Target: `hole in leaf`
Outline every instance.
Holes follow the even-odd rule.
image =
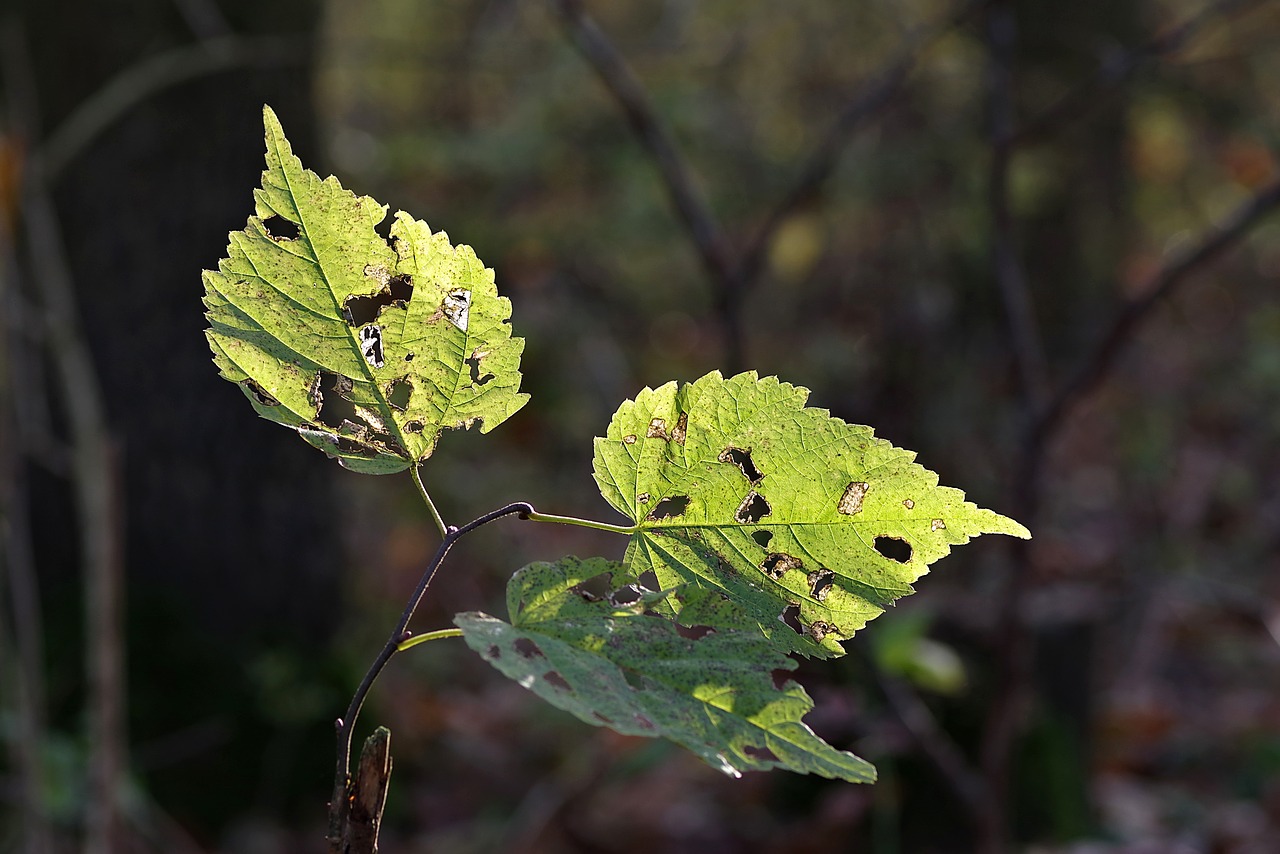
[[[634,584],[629,584],[609,594],[608,597],[609,602],[616,607],[622,607],[633,604],[641,599],[646,591]]]
[[[280,402],[271,395],[256,381],[252,379],[246,379],[241,384],[253,397],[260,405],[272,407],[280,405]]]
[[[715,632],[715,628],[704,625],[697,625],[689,627],[676,623],[676,632],[683,638],[695,641]]]
[[[375,368],[381,368],[384,364],[384,354],[382,340],[382,328],[376,324],[362,327],[359,331],[359,339],[361,352],[368,364]]]
[[[395,221],[395,217],[388,216],[384,216],[382,220],[374,225],[374,230],[391,248],[395,249],[393,239],[390,235],[391,228]]]
[[[405,423],[405,431],[413,433],[423,433],[424,426],[422,422],[418,420],[413,420]]]
[[[571,686],[557,671],[550,671],[543,675],[543,679],[557,689],[565,691],[573,691]]]
[[[571,590],[590,602],[597,602],[602,600],[610,594],[610,580],[607,574],[601,574],[585,580],[573,586]]]
[[[378,451],[371,447],[353,439],[345,437],[338,437],[335,444],[339,451],[348,454],[368,457],[372,458],[378,456]]]
[[[515,651],[528,660],[537,657],[543,657],[543,653],[535,642],[527,638],[518,638],[514,644]]]
[[[758,761],[777,762],[779,758],[767,747],[759,747],[752,745],[747,745],[743,747],[743,753],[747,756]]]
[[[718,460],[723,463],[728,463],[736,466],[753,486],[758,484],[764,478],[764,474],[760,472],[753,462],[750,449],[745,450],[733,447],[727,447],[718,455]]]
[[[861,512],[864,498],[869,488],[869,484],[865,482],[850,482],[839,501],[837,509],[841,513],[847,515],[854,515]]]
[[[344,318],[349,325],[357,328],[374,322],[385,307],[398,304],[402,309],[412,297],[413,287],[411,278],[406,275],[398,275],[388,279],[382,289],[372,294],[349,296],[344,302]]]
[[[412,385],[405,376],[392,382],[387,388],[387,399],[390,406],[399,411],[406,411],[409,405],[411,394],[413,389]]]
[[[682,515],[687,509],[690,503],[690,497],[683,495],[677,495],[663,499],[656,504],[650,514],[646,517],[648,521],[657,521]]]
[[[820,568],[808,574],[807,579],[812,597],[819,602],[823,602],[827,596],[830,588],[833,583],[834,573],[830,570],[824,568]]]
[[[489,353],[479,350],[475,350],[470,357],[465,360],[465,363],[470,370],[470,381],[473,385],[482,386],[486,384],[495,378],[493,374],[487,372],[482,375],[480,372],[481,359]]]
[[[773,537],[773,533],[769,530],[761,529],[752,533],[752,539],[763,548],[767,548]]]
[[[771,513],[771,507],[765,498],[752,490],[745,498],[735,513],[734,518],[739,524],[755,524]]]
[[[647,590],[656,592],[660,590],[660,583],[655,573],[651,570],[646,570],[639,577],[640,584]]]
[[[930,530],[934,532],[945,529],[946,525],[943,519],[939,518],[934,518],[931,523]]]
[[[779,620],[793,630],[798,634],[804,634],[804,629],[799,619],[800,607],[799,603],[788,603],[779,616]]]
[[[298,225],[278,215],[274,215],[262,221],[263,225],[271,239],[278,241],[285,241],[296,240],[300,235]]]
[[[439,311],[440,315],[446,318],[449,322],[462,331],[467,331],[469,320],[469,310],[471,303],[471,291],[464,289],[456,289],[444,295]]]
[[[412,362],[416,355],[412,352],[407,352],[404,358],[405,362]]]
[[[799,570],[803,568],[803,564],[801,560],[793,556],[783,553],[772,553],[766,557],[761,566],[761,571],[766,575],[776,581],[780,579],[788,570]]]
[[[352,380],[345,376],[325,371],[320,371],[310,391],[310,399],[317,407],[315,419],[326,426],[334,430],[340,429],[344,422],[355,424],[359,419],[354,405],[348,397],[353,387]]]
[[[900,563],[906,563],[911,559],[912,549],[911,544],[901,538],[884,536],[878,536],[874,542],[874,547],[882,556]]]
[[[650,493],[644,492],[637,495],[637,502],[641,504],[647,504],[651,499]]]
[[[501,656],[500,648],[496,645],[490,645],[486,651],[485,657],[494,660],[498,660]]]

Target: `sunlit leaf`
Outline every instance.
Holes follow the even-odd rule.
[[[1019,523],[965,501],[961,490],[939,486],[937,476],[914,462],[914,454],[875,437],[870,427],[851,425],[805,404],[808,390],[748,372],[725,380],[717,371],[692,383],[647,389],[623,404],[595,448],[595,477],[604,497],[637,525],[624,561],[634,575],[653,571],[661,588],[690,583],[723,592],[756,620],[761,631],[786,649],[821,657],[843,654],[841,643],[901,596],[914,592],[911,584],[954,546],[984,532],[1030,537]]]
[[[446,235],[403,212],[397,213],[386,240],[374,228],[386,218],[387,207],[344,189],[335,178],[320,179],[295,157],[274,113],[265,108],[266,168],[255,196],[256,212],[243,231],[234,232],[217,272],[204,272],[209,342],[222,377],[239,384],[259,415],[296,430],[302,437],[352,469],[374,473],[396,472],[431,456],[442,429],[479,425],[487,432],[521,408],[528,396],[519,392],[522,340],[510,337],[510,302],[498,296],[493,277],[468,246],[452,246]]]
[[[637,586],[618,564],[600,559],[565,558],[557,563],[534,563],[515,573],[508,587],[509,623],[476,611],[455,617],[469,646],[509,678],[590,724],[609,727],[624,734],[667,738],[684,746],[718,769],[735,776],[744,771],[778,768],[859,782],[875,780],[874,768],[864,760],[826,744],[801,719],[813,706],[802,686],[775,673],[793,670],[797,664],[751,626],[740,609],[715,592],[693,588],[658,595]],[[648,613],[657,602],[665,602],[690,629],[679,630],[675,621]]]

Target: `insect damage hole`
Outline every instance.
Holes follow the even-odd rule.
[[[386,391],[388,404],[394,409],[403,412],[408,409],[413,387],[407,377],[401,377],[388,384]]]
[[[273,215],[261,222],[269,238],[275,241],[280,242],[296,240],[300,235],[300,231],[298,225],[278,215]]]
[[[647,521],[657,521],[682,515],[687,509],[690,503],[690,497],[683,495],[678,495],[665,498],[658,502],[647,517]]]
[[[369,325],[359,329],[359,340],[361,352],[368,364],[375,368],[381,368],[384,364],[384,354],[382,338],[382,328],[377,325]]]
[[[751,449],[742,449],[730,446],[725,448],[718,456],[718,461],[736,466],[753,487],[765,477],[754,464],[751,455]]]
[[[767,548],[773,537],[773,533],[765,529],[760,529],[751,534],[752,539],[763,548]]]
[[[772,553],[765,558],[760,567],[762,572],[775,581],[781,579],[784,574],[791,570],[799,570],[803,568],[803,563],[800,559],[786,553]]]
[[[488,372],[481,374],[480,370],[481,360],[485,357],[489,355],[490,352],[477,349],[465,361],[465,365],[470,369],[470,381],[472,385],[479,386],[483,386],[495,378],[494,374]]]
[[[771,514],[771,507],[765,498],[752,490],[741,503],[734,515],[734,519],[740,524],[756,524],[763,518]]]
[[[467,332],[469,321],[469,313],[472,297],[470,290],[462,289],[455,289],[445,294],[440,307],[440,312],[449,322],[462,331]]]
[[[320,371],[310,390],[310,400],[317,408],[315,419],[324,425],[336,431],[341,428],[344,422],[355,424],[360,420],[354,405],[349,397],[353,388],[353,381],[345,376],[325,371]]]
[[[260,405],[269,407],[280,406],[280,401],[270,394],[256,381],[252,379],[246,379],[241,384],[252,396]]]
[[[824,602],[833,583],[834,574],[830,569],[820,568],[808,574],[807,578],[812,598],[819,602]]]
[[[851,482],[846,488],[838,503],[837,508],[839,512],[845,515],[855,515],[861,511],[864,499],[869,489],[869,484],[865,482]]]
[[[778,619],[793,630],[798,634],[805,634],[804,628],[799,619],[800,611],[800,605],[797,603],[788,603],[779,615]]]
[[[385,308],[393,306],[405,307],[412,296],[413,287],[411,278],[405,274],[388,278],[382,289],[372,294],[364,295],[351,295],[344,301],[343,310],[345,320],[354,329],[374,322]],[[369,274],[368,267],[365,275]]]
[[[875,550],[884,557],[900,563],[906,563],[910,561],[912,554],[912,545],[899,537],[877,536],[874,542]]]

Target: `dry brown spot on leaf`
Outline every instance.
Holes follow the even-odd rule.
[[[837,508],[839,512],[845,515],[854,515],[861,512],[864,499],[869,489],[869,484],[865,482],[850,482],[839,501]]]
[[[761,572],[774,580],[779,580],[787,571],[803,569],[803,562],[798,558],[785,553],[770,553],[761,564]]]

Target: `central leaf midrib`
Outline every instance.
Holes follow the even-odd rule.
[[[305,215],[291,181],[285,158],[281,156],[280,142],[273,128],[272,141],[280,170],[295,211],[298,215],[300,228],[307,241],[322,279],[331,298],[336,317],[341,318],[343,314],[342,306],[337,299],[336,293],[316,245],[311,238]],[[384,421],[394,432],[399,446],[408,454],[407,442],[391,411],[390,406],[377,382],[355,337],[354,331],[348,326],[347,342],[353,350],[367,382],[372,388]]]

